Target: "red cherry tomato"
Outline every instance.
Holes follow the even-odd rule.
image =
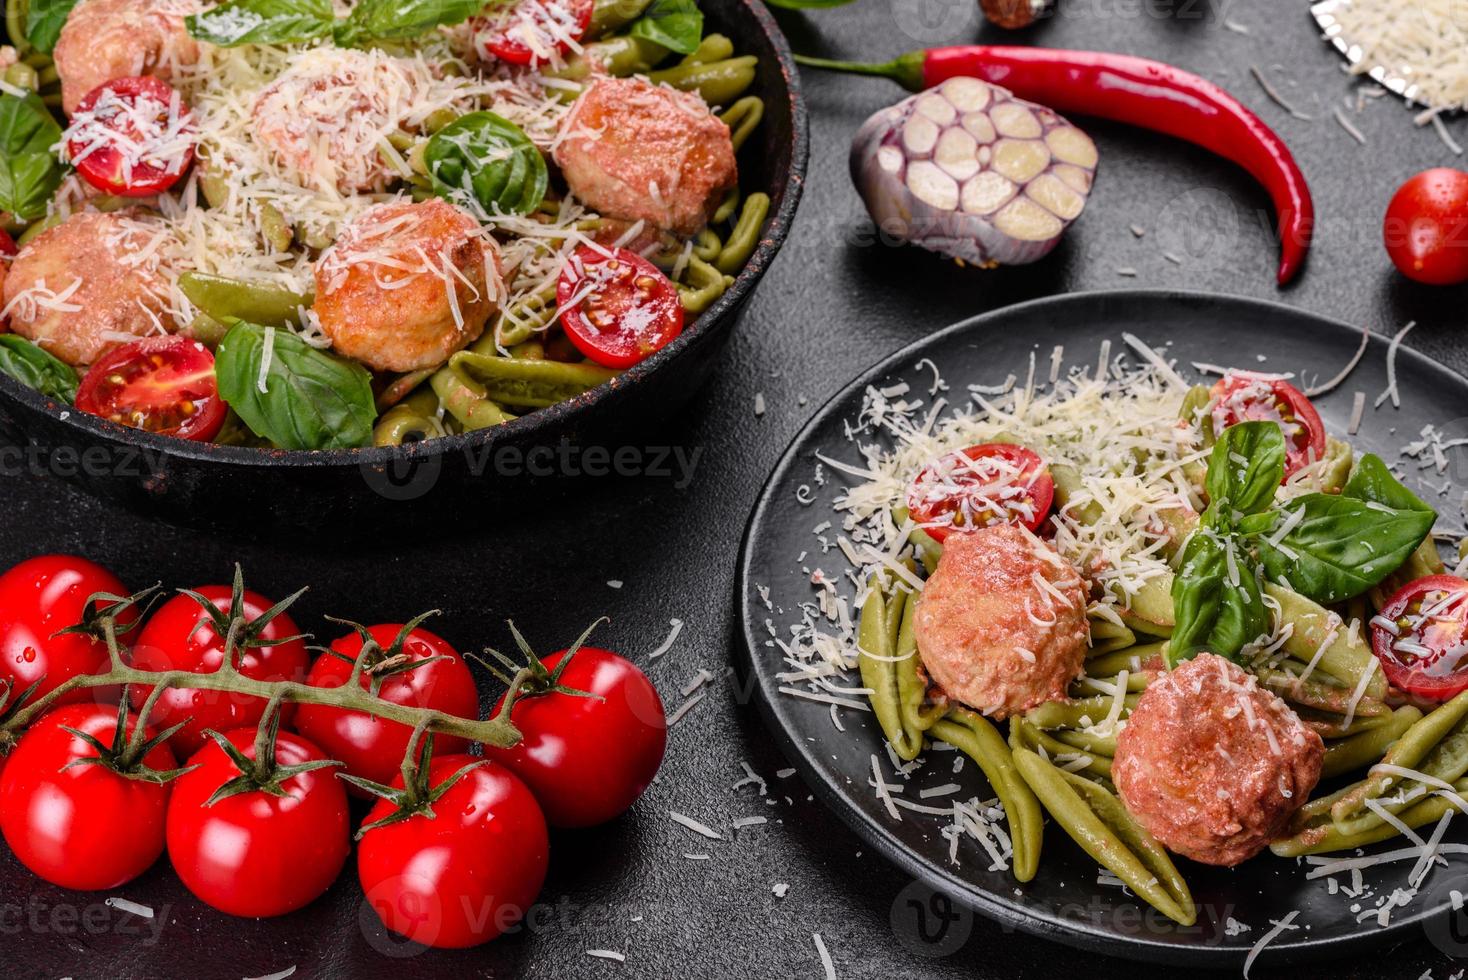
[[[131,651],[130,662],[140,669],[156,671],[176,670],[207,674],[217,670],[223,660],[224,642],[199,604],[190,596],[178,595],[162,605],[144,625]],[[228,731],[257,725],[267,704],[262,698],[216,691],[169,688],[158,698],[149,720],[161,730],[182,722],[185,726],[169,740],[180,755],[192,755],[205,744],[204,730]],[[237,666],[241,674],[261,681],[303,680],[310,658],[302,639],[288,639],[301,633],[288,614],[283,612],[265,626],[258,637],[262,644],[237,650]],[[227,586],[206,586],[195,589],[228,616],[233,591]],[[244,593],[243,614],[252,621],[272,606],[271,600],[248,590]],[[135,708],[140,708],[152,688],[134,685],[129,689]],[[292,705],[283,705],[282,722],[290,722]]]
[[[560,685],[595,696],[589,697],[553,692],[525,698],[512,707],[511,720],[522,733],[524,739],[509,750],[485,746],[485,755],[503,762],[530,786],[552,826],[567,828],[588,827],[608,821],[625,812],[644,792],[659,769],[666,747],[666,720],[659,694],[643,672],[629,661],[606,650],[582,646],[559,678]],[[566,655],[564,650],[544,659],[545,666],[553,671]]]
[[[68,765],[76,760],[99,757],[95,747],[63,729],[75,729],[111,747],[117,722],[117,708],[104,705],[66,705],[43,716],[24,735],[10,755],[0,779],[0,829],[15,856],[36,875],[65,888],[87,891],[115,888],[139,876],[157,861],[164,849],[165,814],[172,784],[125,777],[101,764]],[[174,768],[175,758],[165,743],[152,749],[142,760],[147,767],[163,773]],[[129,714],[126,727],[129,734],[136,725],[136,716]]]
[[[1393,197],[1386,212],[1383,229],[1384,244],[1394,264],[1408,278],[1431,285],[1453,285],[1468,281],[1468,173],[1450,168],[1435,168],[1420,173],[1406,181]]]
[[[67,158],[88,183],[107,194],[129,197],[150,197],[170,188],[182,178],[194,159],[197,130],[191,114],[178,92],[162,80],[149,75],[111,79],[86,94],[70,117],[70,124],[64,134]]]
[[[1243,372],[1231,372],[1214,384],[1211,390],[1213,424],[1216,432],[1243,421],[1274,421],[1280,425],[1286,441],[1286,478],[1312,462],[1323,459],[1326,448],[1326,435],[1323,423],[1315,408],[1302,392],[1285,380]]]
[[[433,758],[429,768],[429,784],[436,788],[464,766],[479,762],[433,804],[434,819],[420,815],[366,831],[358,846],[358,874],[367,901],[390,931],[422,944],[442,948],[466,948],[487,942],[518,922],[538,897],[548,865],[548,835],[544,818],[530,790],[505,767],[463,754]],[[368,823],[388,817],[395,809],[390,802],[381,800],[368,816]],[[401,773],[393,785],[400,789],[404,784]]]
[[[979,528],[1000,523],[1019,523],[1034,532],[1044,522],[1053,502],[1054,482],[1044,461],[1036,453],[1024,447],[1006,443],[994,443],[975,446],[947,454],[925,467],[909,488],[907,499],[910,516],[923,530],[940,542],[952,531]]]
[[[105,644],[79,635],[55,635],[61,630],[80,624],[91,596],[100,592],[125,597],[128,589],[108,570],[83,558],[58,554],[31,558],[0,575],[0,679],[11,683],[11,703],[39,680],[36,697],[49,692],[73,676],[104,672],[109,662]],[[78,689],[62,696],[58,703],[94,702],[118,697],[116,689]],[[118,617],[120,626],[130,626],[138,620],[136,610],[130,607]]]
[[[625,369],[642,361],[675,339],[683,329],[684,310],[675,285],[651,262],[629,249],[612,248],[610,258],[600,250],[580,245],[558,280],[557,299],[565,334],[584,356],[608,368]]]
[[[413,731],[408,726],[362,713],[319,705],[303,704],[296,709],[295,728],[333,758],[345,764],[345,772],[387,785],[399,771]],[[390,703],[433,709],[465,718],[478,717],[478,694],[474,679],[462,657],[444,640],[426,629],[414,628],[402,646],[401,653],[414,661],[444,658],[409,670],[392,673],[382,680],[377,696]],[[332,652],[318,656],[305,682],[319,688],[338,688],[347,683],[364,646],[361,637],[354,632],[331,643]],[[398,623],[369,626],[369,632],[382,651],[390,650],[403,627]],[[435,748],[447,754],[464,753],[470,746],[466,740],[446,735],[435,735]],[[372,678],[365,671],[359,680],[363,689],[371,689]]]
[[[0,258],[9,259],[18,254],[18,246],[10,234],[2,229],[0,229]]]
[[[1384,604],[1379,615],[1371,621],[1372,649],[1390,683],[1399,690],[1423,699],[1444,703],[1468,689],[1468,581],[1450,574],[1422,577],[1401,588]]]
[[[570,50],[570,43],[580,41],[589,27],[594,12],[594,0],[520,0],[474,20],[477,48],[483,60],[497,60],[516,65],[538,65],[565,54]]]
[[[350,819],[346,794],[333,766],[299,773],[280,781],[281,797],[253,788],[206,805],[218,788],[241,775],[239,767],[213,740],[188,761],[197,768],[177,778],[167,812],[167,844],[170,861],[184,884],[198,898],[222,912],[243,917],[276,916],[300,909],[324,893],[337,878],[350,852]],[[321,750],[304,739],[282,732],[276,741],[275,760],[280,766],[292,766],[324,759]],[[242,729],[227,733],[227,739],[249,759],[255,759],[255,729]]]
[[[144,338],[114,349],[90,368],[80,383],[75,401],[78,409],[130,427],[196,441],[209,441],[220,432],[228,409],[218,393],[213,354],[199,342],[180,336]]]

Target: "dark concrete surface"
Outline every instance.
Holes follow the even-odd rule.
[[[361,528],[359,541],[264,541],[164,528],[86,498],[51,476],[9,473],[0,484],[0,567],[48,550],[82,553],[113,567],[130,584],[185,586],[226,579],[237,560],[256,589],[277,596],[309,583],[301,625],[329,636],[326,614],[366,621],[397,621],[430,607],[446,610],[434,628],[464,648],[507,643],[507,616],[546,649],[564,645],[598,614],[611,616],[597,640],[643,662],[672,709],[701,668],[716,678],[674,729],[661,778],[631,814],[608,828],[554,837],[552,873],[529,928],[482,949],[449,954],[395,946],[374,923],[350,870],[322,901],[280,921],[230,921],[193,901],[163,864],[118,893],[159,911],[151,924],[31,879],[8,854],[0,855],[0,976],[250,978],[297,966],[297,977],[822,977],[813,933],[820,933],[841,978],[1131,977],[1147,968],[1086,955],[965,918],[963,942],[923,943],[897,901],[910,881],[870,853],[792,777],[739,687],[729,677],[735,550],[754,496],[784,446],[819,404],[870,363],[943,324],[1008,303],[1054,293],[1139,286],[1175,287],[1274,298],[1389,333],[1412,318],[1420,324],[1406,342],[1462,372],[1464,291],[1414,287],[1395,274],[1380,247],[1380,218],[1396,184],[1423,167],[1456,162],[1439,140],[1389,97],[1348,112],[1369,142],[1359,146],[1330,115],[1354,89],[1298,0],[1062,0],[1058,16],[1021,37],[1028,43],[1129,52],[1169,60],[1228,85],[1290,141],[1314,187],[1321,225],[1311,262],[1297,287],[1278,292],[1267,198],[1242,172],[1175,141],[1090,122],[1103,157],[1092,204],[1054,255],[1033,267],[985,273],[958,269],[922,252],[876,245],[846,174],[847,139],[867,114],[901,95],[887,82],[806,75],[813,127],[812,172],[794,235],[767,278],[707,390],[644,446],[676,446],[698,459],[691,478],[589,479],[581,499],[514,511],[463,512],[443,534],[409,535],[391,526]],[[847,8],[780,16],[796,49],[852,57],[883,57],[926,44],[998,38],[980,25],[973,0],[860,0]],[[1425,940],[1327,967],[1271,972],[1266,956],[1253,976],[1448,977],[1465,967]],[[1310,121],[1292,118],[1268,101],[1247,70],[1255,64]],[[668,819],[673,809],[723,831],[725,841],[699,839]],[[686,624],[667,655],[648,663],[675,617]],[[742,761],[768,783],[768,796],[743,780]],[[587,957],[590,948],[624,952],[623,964]],[[731,831],[732,820],[763,815],[769,823]]]

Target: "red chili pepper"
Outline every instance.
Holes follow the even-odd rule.
[[[1270,193],[1278,215],[1282,254],[1277,279],[1281,286],[1294,278],[1303,264],[1313,231],[1314,209],[1307,182],[1286,144],[1269,126],[1222,87],[1176,67],[1148,59],[1111,53],[1005,46],[968,45],[909,52],[887,63],[853,63],[798,56],[796,60],[809,66],[890,78],[911,91],[920,91],[957,76],[976,77],[1008,89],[1017,96],[1063,113],[1088,115],[1137,126],[1191,142],[1242,166]]]

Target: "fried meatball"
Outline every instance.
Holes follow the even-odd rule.
[[[633,221],[644,220],[658,229],[689,237],[705,225],[727,192],[737,185],[737,168],[729,129],[697,95],[651,84],[645,80],[596,77],[561,123],[561,138],[553,154],[573,194],[589,207],[605,216]]]
[[[185,17],[204,8],[203,0],[84,0],[70,11],[52,54],[61,83],[63,108],[69,115],[86,94],[99,85],[117,78],[146,75],[169,81],[183,68],[196,64],[200,57],[200,46],[187,32]]]
[[[407,372],[435,367],[479,337],[504,294],[497,248],[473,216],[441,199],[417,203],[405,201],[376,205],[359,215],[319,259],[315,271],[316,295],[314,311],[337,352],[379,371]]]
[[[255,141],[267,150],[288,177],[303,186],[347,192],[383,191],[396,174],[380,157],[378,147],[412,112],[417,93],[413,78],[398,60],[380,51],[361,51],[324,47],[304,52],[273,82],[259,91],[252,106]]]
[[[131,213],[80,212],[36,237],[20,250],[4,280],[3,295],[11,329],[71,365],[88,365],[132,337],[168,332],[168,281],[159,268],[159,236],[166,233],[162,226]]]
[[[1087,646],[1086,590],[1077,571],[1045,543],[1021,526],[1002,524],[947,536],[941,558],[917,602],[914,624],[920,658],[929,675],[947,695],[999,720],[1065,695],[1067,685],[1081,673]]]
[[[1168,849],[1208,865],[1235,866],[1260,852],[1285,829],[1295,811],[1304,804],[1322,773],[1324,744],[1278,696],[1258,686],[1255,677],[1219,655],[1204,653],[1151,681],[1119,736],[1111,777],[1132,815]]]

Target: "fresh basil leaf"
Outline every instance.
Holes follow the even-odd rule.
[[[30,0],[27,8],[24,29],[26,40],[37,50],[47,54],[52,52],[59,38],[60,33],[71,11],[79,0]]]
[[[63,167],[52,154],[51,148],[61,140],[62,129],[36,93],[29,93],[23,97],[0,95],[0,211],[10,212],[26,222],[42,218],[64,175]]]
[[[479,111],[462,116],[444,127],[429,140],[424,152],[424,161],[436,194],[477,214],[526,214],[538,207],[546,194],[548,183],[547,166],[539,150],[520,128],[508,120],[491,112]]]
[[[253,432],[283,449],[302,450],[349,448],[370,445],[376,412],[369,373],[361,366],[312,347],[290,332],[239,320],[216,349],[215,367],[220,395]],[[260,390],[261,367],[265,357],[267,330],[273,330],[269,368],[265,372],[265,392]]]
[[[632,37],[650,41],[681,54],[690,54],[697,50],[703,37],[703,15],[694,0],[653,0],[644,15],[631,26],[629,33]]]
[[[1262,599],[1255,562],[1245,553],[1234,545],[1230,570],[1230,540],[1202,530],[1189,538],[1172,590],[1175,626],[1166,651],[1170,668],[1205,651],[1236,659],[1243,648],[1269,632],[1269,615]]]
[[[186,17],[186,24],[191,37],[222,47],[232,47],[247,44],[279,44],[304,42],[330,34],[336,22],[331,0],[229,0],[221,5]]]
[[[335,30],[335,42],[343,46],[353,46],[369,40],[399,39],[418,37],[437,27],[457,24],[480,12],[488,5],[488,0],[361,0]]]
[[[1281,521],[1296,521],[1288,533],[1275,545],[1267,535],[1256,539],[1259,553],[1268,577],[1325,606],[1343,601],[1371,589],[1399,567],[1429,534],[1436,515],[1430,510],[1396,509],[1350,497],[1325,494],[1308,494],[1285,505]]]
[[[1394,509],[1434,512],[1433,508],[1423,501],[1397,480],[1380,458],[1373,454],[1364,454],[1358,461],[1342,491],[1343,496],[1379,503]]]
[[[48,397],[70,404],[74,402],[79,379],[74,369],[30,341],[13,334],[2,334],[0,338],[0,372]]]
[[[1254,421],[1236,424],[1225,429],[1216,442],[1210,456],[1205,486],[1211,503],[1227,515],[1235,512],[1245,515],[1262,512],[1272,505],[1275,492],[1284,478],[1285,464],[1285,443],[1279,424],[1272,422]]]

